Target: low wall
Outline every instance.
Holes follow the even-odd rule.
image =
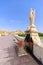
[[[36,58],[43,63],[43,43],[39,44],[41,43],[37,44],[34,44],[33,47],[33,53]]]

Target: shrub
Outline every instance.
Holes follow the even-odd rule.
[[[25,34],[18,34],[18,36],[25,37],[27,35]]]

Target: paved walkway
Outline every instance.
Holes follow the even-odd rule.
[[[10,55],[9,53],[10,57],[12,57],[14,58],[10,60],[11,64],[12,65],[38,65],[38,64],[30,55],[29,53],[28,56],[26,56],[18,57],[15,52],[15,47],[13,47],[11,51],[9,48]]]
[[[38,64],[30,55],[29,53],[28,56],[26,56],[18,57],[15,51],[15,44],[17,44],[13,41],[13,37],[9,35],[8,36],[2,37],[0,37],[0,65],[38,65]]]

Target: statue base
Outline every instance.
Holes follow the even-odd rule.
[[[34,43],[36,43],[36,44],[40,42],[40,40],[37,29],[36,29],[35,25],[30,25],[29,27],[25,32],[26,34],[30,34],[31,37]]]

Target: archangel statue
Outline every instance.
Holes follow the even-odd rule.
[[[35,10],[31,10],[33,9],[31,7],[30,14],[30,18],[29,16],[30,21],[30,25],[34,25],[35,14]]]

